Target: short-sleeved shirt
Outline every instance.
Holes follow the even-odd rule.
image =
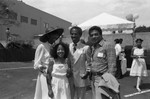
[[[111,44],[103,39],[102,39],[99,44],[97,44],[94,48],[93,46],[87,50],[91,50],[91,65],[90,68],[91,66],[91,71],[95,72],[99,72],[103,73],[108,71],[109,72],[113,74],[113,76],[116,70],[116,54],[115,49],[113,44]],[[90,57],[90,53],[86,53],[89,54],[88,57],[89,55]]]

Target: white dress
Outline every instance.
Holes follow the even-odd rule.
[[[70,92],[69,84],[68,81],[68,77],[67,79],[66,74],[68,67],[68,65],[66,64],[60,64],[54,63],[53,67],[52,76],[52,83],[51,81],[52,85],[52,89],[54,94],[54,98],[52,99],[71,99]]]
[[[144,58],[140,58],[136,59],[133,59],[133,60],[130,72],[130,76],[147,76],[148,75],[147,72],[146,63]],[[134,50],[133,55],[142,56],[144,55],[144,48],[138,49],[140,48],[135,47]]]
[[[50,59],[50,53],[49,55],[50,45],[47,43],[43,43],[45,44],[41,44],[37,47],[35,55],[34,65],[34,69],[38,69],[37,70],[42,66],[43,66],[47,67],[45,70],[46,73],[48,66]],[[41,74],[40,70],[37,78],[35,93],[34,98],[35,99],[50,99],[50,97],[48,95],[48,88],[46,78],[43,74],[42,72]]]

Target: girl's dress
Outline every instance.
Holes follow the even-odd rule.
[[[136,58],[138,59],[133,59],[133,60],[130,72],[130,76],[147,76],[148,75],[147,72],[146,63],[144,58]],[[136,47],[135,46],[133,53],[133,55],[142,56],[144,55],[144,48],[140,48],[140,49]]]
[[[68,66],[67,64],[63,64],[59,63],[61,64],[55,63],[54,63],[53,67],[52,76],[52,80],[51,85],[52,83],[52,88],[54,95],[54,99],[71,99],[70,92],[69,83],[68,82],[68,78],[66,77]]]
[[[51,46],[47,43],[42,43],[44,44],[41,44],[37,47],[35,55],[34,65],[34,69],[38,69],[37,70],[42,66],[44,66],[47,68],[44,70],[46,73],[49,63],[51,57],[49,53],[50,47]],[[35,92],[34,99],[50,99],[50,97],[48,95],[48,88],[46,78],[44,74],[45,73],[43,73],[39,71],[36,84],[36,88]]]

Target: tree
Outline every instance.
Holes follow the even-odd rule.
[[[147,27],[143,25],[144,26],[140,26],[135,29],[135,32],[150,32],[150,27]]]
[[[19,23],[17,20],[17,13],[12,10],[11,7],[13,4],[13,2],[12,2],[9,0],[10,1],[6,0],[8,1],[4,0],[0,0],[0,25],[4,25],[8,27],[9,26],[13,25],[17,25],[18,27]]]
[[[147,31],[150,32],[150,27],[147,27]]]

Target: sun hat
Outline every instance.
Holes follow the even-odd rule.
[[[47,42],[50,38],[50,40],[55,38],[53,38],[54,35],[58,35],[58,37],[54,39],[56,39],[56,40],[61,36],[64,31],[64,29],[62,28],[58,28],[56,29],[57,28],[49,30],[48,31],[40,36],[39,40],[42,42]]]

